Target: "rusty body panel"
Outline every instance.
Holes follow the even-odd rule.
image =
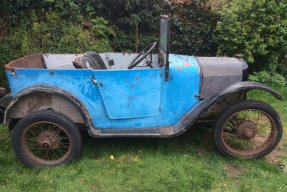
[[[36,54],[34,55],[30,55],[16,60],[9,63],[5,66],[6,70],[8,68],[31,68],[42,69],[46,68],[45,61],[44,63],[43,55],[41,54]]]
[[[70,102],[64,97],[60,95],[52,93],[40,92],[34,92],[36,93],[26,95],[14,105],[13,109],[10,114],[11,119],[12,118],[20,118],[30,114],[31,113],[42,110],[48,109],[52,109],[57,112],[61,113],[67,116],[73,120],[73,122],[78,123],[84,123],[84,120],[79,111],[74,104]]]
[[[196,57],[197,60],[200,66],[201,72],[201,88],[200,95],[202,99],[208,98],[218,92],[233,84],[240,82],[242,82],[243,76],[243,70],[245,66],[246,65],[247,65],[245,61],[236,58],[220,57]]]
[[[228,94],[228,95],[224,97],[219,99],[202,114],[199,119],[201,121],[208,121],[213,120],[220,114],[222,110],[229,106],[238,102],[246,99],[247,97],[247,96],[246,92],[237,92],[239,93]]]
[[[70,117],[76,123],[83,123],[87,127],[92,127],[91,122],[91,118],[86,107],[73,95],[69,93],[64,90],[58,88],[46,86],[34,86],[24,90],[15,96],[8,106],[7,106],[4,118],[4,124],[9,125],[13,118],[21,118],[29,114],[37,111],[42,110],[48,109],[63,113]]]
[[[170,54],[170,75],[173,78],[168,81],[164,81],[164,68],[142,68],[131,70],[124,69],[112,70],[72,69],[37,69],[15,68],[15,71],[6,70],[6,72],[11,90],[11,94],[15,97],[24,90],[39,85],[51,87],[51,90],[60,88],[73,95],[87,107],[89,115],[93,118],[92,123],[95,128],[107,129],[111,128],[116,129],[126,129],[133,128],[144,129],[150,127],[163,127],[173,125],[178,122],[184,114],[198,104],[199,100],[197,96],[199,91],[199,73],[198,66],[194,57]],[[192,85],[184,82],[192,82]]]

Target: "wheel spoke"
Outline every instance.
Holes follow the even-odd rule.
[[[40,122],[28,127],[28,128],[24,135],[24,148],[29,157],[33,159],[38,162],[40,162],[43,164],[57,164],[62,162],[67,156],[71,150],[70,145],[71,147],[70,138],[62,127],[53,123],[47,122]]]
[[[238,154],[251,154],[259,152],[257,151],[262,151],[267,144],[269,138],[271,137],[272,131],[274,127],[274,123],[270,116],[264,112],[260,110],[254,109],[246,109],[237,112],[229,117],[226,121],[222,129],[222,138],[225,146],[230,149],[233,153]]]

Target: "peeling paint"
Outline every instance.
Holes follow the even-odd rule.
[[[170,54],[170,66],[169,73],[171,78],[167,82],[162,74],[166,74],[164,68],[126,70],[54,70],[53,75],[50,75],[47,69],[17,69],[17,76],[11,76],[12,71],[6,70],[10,86],[13,99],[7,108],[5,115],[5,124],[9,124],[11,118],[10,114],[16,104],[27,95],[38,92],[61,95],[75,105],[80,112],[88,129],[93,136],[174,136],[182,133],[188,129],[190,125],[196,121],[200,116],[204,112],[223,96],[241,91],[246,92],[252,89],[260,89],[269,92],[279,99],[281,98],[280,94],[268,87],[261,84],[250,82],[243,82],[235,84],[220,92],[204,100],[200,100],[198,97],[200,90],[200,74],[199,65],[191,65],[191,63],[196,63],[196,59],[190,56],[174,55]],[[27,110],[23,115],[42,109],[45,103],[30,102],[27,106]],[[97,79],[99,83],[94,83],[93,78]],[[176,67],[181,67],[179,72]],[[46,99],[48,104],[50,99]],[[131,89],[131,85],[135,86]]]

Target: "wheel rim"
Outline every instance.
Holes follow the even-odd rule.
[[[276,137],[275,132],[275,124],[272,118],[268,114],[263,111],[256,109],[247,109],[236,112],[232,115],[225,121],[221,134],[221,136],[224,146],[236,156],[240,156],[245,157],[252,156],[259,153],[263,151],[271,145]]]
[[[59,164],[66,160],[71,152],[72,145],[70,136],[63,127],[57,124],[49,122],[43,121],[42,122],[38,122],[31,125],[27,127],[23,135],[22,142],[23,149],[27,156],[32,160],[40,164],[48,166]]]

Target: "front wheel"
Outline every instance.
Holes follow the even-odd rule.
[[[47,111],[40,111],[27,116],[20,120],[15,127],[13,133],[12,137],[13,145],[16,154],[23,163],[31,167],[42,167],[53,166],[61,164],[66,164],[75,159],[79,155],[81,148],[81,136],[79,131],[75,124],[67,117],[63,114],[52,111],[45,110]]]
[[[217,146],[220,152],[227,156],[236,157],[247,159],[259,158],[264,156],[271,152],[279,143],[281,139],[283,130],[282,129],[282,125],[279,116],[275,110],[269,105],[263,102],[257,101],[250,101],[246,100],[238,103],[231,106],[222,112],[216,120],[214,134],[216,146]]]

